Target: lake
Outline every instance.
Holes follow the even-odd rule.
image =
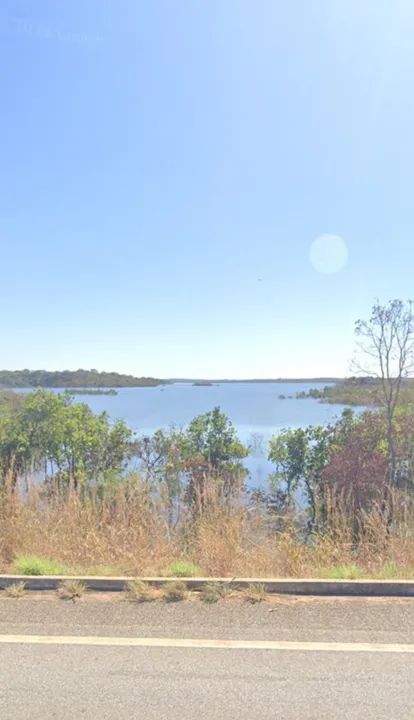
[[[114,419],[122,419],[138,434],[149,434],[160,428],[185,427],[193,417],[219,406],[228,416],[236,427],[239,437],[243,442],[252,446],[252,452],[245,462],[250,472],[249,487],[265,487],[268,476],[273,467],[267,460],[267,444],[270,437],[284,428],[304,427],[308,425],[327,424],[340,416],[345,406],[324,404],[314,399],[279,399],[280,395],[288,396],[324,385],[316,383],[276,383],[225,383],[209,386],[194,386],[190,383],[179,383],[153,388],[120,388],[116,396],[108,395],[85,395],[75,396],[77,401],[85,402],[96,412],[106,411]]]

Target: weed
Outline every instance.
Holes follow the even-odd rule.
[[[72,600],[74,603],[76,599],[80,599],[84,593],[86,589],[86,587],[84,583],[76,579],[72,580],[68,579],[61,583],[60,587],[58,591],[59,598],[65,600]]]
[[[155,589],[148,583],[138,579],[136,579],[128,583],[126,593],[126,599],[130,601],[137,602],[143,602],[154,601],[157,597],[157,593]]]
[[[166,575],[172,577],[193,577],[199,575],[199,568],[193,562],[189,561],[182,560],[178,560],[171,563],[167,568]]]
[[[250,583],[243,593],[245,598],[248,603],[255,604],[264,601],[266,598],[266,591],[264,583]]]
[[[65,568],[58,563],[52,560],[38,556],[24,555],[20,555],[15,560],[13,564],[13,571],[20,575],[34,576],[65,575]]]
[[[25,582],[17,582],[7,586],[5,589],[6,596],[12,598],[17,599],[22,597],[25,593]]]
[[[188,592],[187,586],[185,582],[177,580],[165,583],[161,588],[162,594],[165,600],[169,602],[175,602],[180,601],[186,599]]]
[[[210,582],[204,585],[201,591],[200,595],[200,599],[204,602],[208,604],[213,604],[224,598],[232,593],[234,589],[233,580],[226,582]]]
[[[329,568],[326,572],[326,577],[330,579],[334,579],[341,580],[339,579],[347,580],[360,579],[363,575],[362,569],[357,566],[353,564],[343,565],[333,566]]]
[[[394,578],[398,577],[399,573],[399,569],[395,562],[391,561],[386,563],[385,563],[380,573],[382,577],[386,579],[389,578]]]
[[[204,585],[200,593],[200,597],[202,601],[208,604],[213,604],[219,601],[223,596],[221,587],[219,583],[212,582]]]

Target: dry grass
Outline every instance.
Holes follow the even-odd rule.
[[[212,581],[204,585],[200,593],[200,598],[204,603],[209,604],[213,604],[224,598],[228,597],[233,594],[234,588],[232,583],[232,579],[228,582],[222,583]]]
[[[161,574],[166,567],[182,555],[182,544],[177,537],[171,537],[163,513],[164,508],[155,504],[139,484],[134,488],[121,488],[102,499],[93,491],[83,500],[74,491],[65,496],[44,500],[38,490],[32,489],[27,499],[17,495],[0,500],[0,520],[2,531],[0,538],[0,565],[3,570],[11,568],[17,556],[28,555],[52,559],[67,568],[68,572],[97,571],[102,566],[111,568],[111,573],[117,568],[117,574],[143,575],[150,574]]]
[[[160,500],[155,500],[137,478],[135,483],[119,487],[102,498],[92,490],[83,499],[74,492],[47,499],[39,490],[33,489],[25,496],[14,494],[0,496],[0,572],[13,571],[17,559],[28,558],[33,571],[33,557],[41,568],[46,560],[51,565],[65,568],[68,574],[106,574],[139,576],[162,575],[166,568],[181,567],[187,575],[201,567],[203,574],[212,577],[325,577],[331,573],[377,577],[414,578],[414,508],[410,502],[395,504],[396,509],[391,528],[378,511],[360,517],[358,543],[355,538],[352,519],[337,508],[331,511],[328,531],[304,540],[303,532],[292,523],[285,522],[283,531],[274,531],[271,518],[260,508],[248,509],[242,500],[228,507],[213,501],[199,518],[194,519],[186,512],[181,513],[180,521],[171,527],[168,522],[168,507]]]
[[[186,583],[182,581],[170,581],[162,585],[161,590],[162,595],[164,599],[168,602],[176,602],[181,601],[186,599],[188,595],[188,591]]]
[[[247,588],[243,591],[243,595],[246,601],[252,604],[256,604],[265,600],[266,598],[266,591],[265,587],[263,583],[250,583]]]
[[[5,595],[10,598],[17,599],[22,598],[25,594],[25,582],[17,582],[7,586],[4,591]]]
[[[155,600],[159,597],[159,592],[153,587],[150,584],[138,579],[128,582],[126,593],[126,600],[133,602],[151,602]]]
[[[214,604],[218,602],[222,597],[220,585],[217,583],[211,582],[204,585],[200,593],[200,598],[204,603],[209,604]]]
[[[72,600],[74,603],[77,599],[81,599],[86,590],[85,584],[78,580],[75,579],[71,580],[69,579],[62,582],[58,590],[58,597],[63,600]]]

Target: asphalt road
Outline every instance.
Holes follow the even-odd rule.
[[[53,599],[29,599],[11,600],[2,598],[0,602],[0,716],[2,720],[94,719],[192,720],[199,717],[210,720],[272,718],[283,720],[414,718],[414,601],[292,600],[249,606],[232,601],[211,607],[196,603],[137,605],[121,602],[114,598],[86,599],[74,604]],[[237,646],[221,648],[220,639],[236,641],[251,641],[250,650]],[[187,639],[204,641],[217,647],[176,647]],[[272,646],[264,651],[259,644],[264,641]],[[162,642],[165,647],[152,647],[153,642]],[[294,647],[279,642],[301,644]]]

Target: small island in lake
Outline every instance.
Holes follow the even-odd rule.
[[[206,380],[197,380],[193,382],[193,386],[198,386],[202,387],[209,386],[213,386],[213,382]]]

